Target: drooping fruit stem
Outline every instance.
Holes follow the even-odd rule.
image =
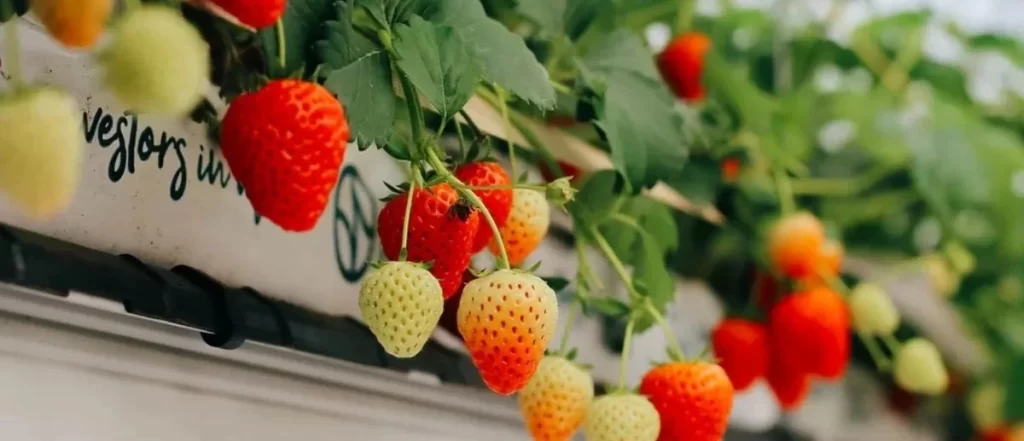
[[[796,205],[789,178],[786,173],[782,168],[776,168],[774,175],[777,192],[782,213],[785,214],[793,213],[796,209]]]
[[[280,67],[283,69],[286,67],[286,49],[285,26],[282,19],[278,19],[275,24],[275,28]]]
[[[676,28],[675,30],[677,34],[689,31],[692,26],[692,23],[696,13],[696,0],[679,0],[676,19]]]
[[[20,47],[18,31],[18,21],[14,4],[14,0],[5,0],[3,3],[3,14],[11,17],[5,25],[4,59],[10,67],[7,70],[10,74],[13,87],[15,90],[22,89],[24,85],[21,69],[20,51]]]
[[[627,324],[624,337],[622,351],[620,359],[620,371],[618,387],[620,391],[625,390],[627,365],[630,355],[632,338],[634,332],[636,319],[635,314],[631,314]]]
[[[578,307],[577,309],[575,302],[569,304],[569,307],[564,325],[563,332],[557,354],[561,356],[565,356],[568,350],[569,338]]]
[[[680,357],[684,359],[686,358],[685,352],[683,350],[676,337],[674,332],[662,315],[648,298],[645,302],[645,307],[648,313],[652,316],[662,329],[669,344],[671,349]]]
[[[401,247],[399,258],[400,261],[407,261],[407,248],[408,234],[412,208],[416,190],[420,180],[419,164],[416,162],[411,163],[411,173],[410,186],[408,193],[404,215],[403,223]]]
[[[877,341],[871,336],[861,332],[857,332],[859,336],[876,366],[879,370],[884,372],[889,370],[891,366],[890,361],[884,354],[879,346]]]
[[[629,291],[631,299],[634,299],[640,295],[636,290],[631,277],[627,270],[610,245],[597,228],[591,227],[591,234],[597,244]]]

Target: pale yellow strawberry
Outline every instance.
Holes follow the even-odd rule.
[[[4,194],[29,216],[45,219],[64,210],[71,203],[79,181],[84,147],[80,115],[76,101],[64,92],[49,88],[39,88],[20,92],[0,98],[0,193]]]
[[[584,425],[584,431],[587,441],[657,441],[660,431],[660,421],[658,412],[652,403],[645,397],[634,394],[615,394],[599,397],[591,403]]]
[[[445,306],[440,285],[436,278],[427,270],[418,264],[407,262],[390,262],[370,273],[363,282],[360,290],[359,305],[364,320],[370,329],[387,352],[395,357],[408,358],[415,356],[421,351],[438,322]]]
[[[527,385],[519,394],[518,402],[528,430],[535,441],[569,441],[582,424],[593,396],[594,385],[590,374],[566,359],[558,356],[546,356],[541,362],[535,374]]]
[[[941,356],[936,346],[929,341],[922,338],[914,338],[903,344],[896,354],[893,367],[893,374],[896,384],[908,391],[928,395],[940,395],[948,388],[949,379],[948,373],[942,361]]]
[[[500,228],[501,238],[508,254],[509,264],[515,266],[519,265],[540,245],[547,233],[550,223],[550,206],[547,201],[544,193],[535,190],[516,188],[514,192],[511,212],[504,226]],[[493,255],[501,256],[496,242],[497,238],[492,238],[488,248]]]
[[[143,5],[132,9],[117,21],[113,28],[111,43],[99,57],[104,73],[105,85],[119,100],[133,111],[178,116],[186,114],[196,106],[209,86],[210,58],[208,46],[200,33],[175,9],[159,5]]]
[[[848,301],[854,327],[858,331],[868,335],[889,335],[896,331],[900,322],[900,316],[889,295],[878,285],[870,283],[861,283],[853,291]]]
[[[975,427],[983,430],[997,427],[1004,423],[1003,413],[1006,397],[1006,389],[1001,384],[993,382],[986,382],[976,387],[972,390],[968,399],[967,406],[968,415]]]

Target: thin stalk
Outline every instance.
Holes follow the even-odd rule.
[[[404,214],[402,234],[401,247],[399,258],[400,261],[407,261],[407,246],[409,226],[413,202],[417,186],[419,182],[419,175],[418,171],[419,165],[416,161],[411,164],[411,182],[407,197],[406,205]]]
[[[620,359],[620,372],[618,388],[620,391],[625,389],[627,365],[631,348],[630,347],[633,334],[635,327],[635,317],[631,316],[627,324],[623,344],[622,353]]]
[[[547,187],[543,185],[527,184],[517,184],[513,185],[484,186],[466,186],[467,189],[483,191],[504,190],[524,189],[542,192],[546,192]]]
[[[511,176],[514,181],[518,179],[516,156],[515,153],[516,148],[511,139],[512,128],[507,101],[508,97],[506,92],[502,89],[499,89],[498,97],[499,101],[498,104],[503,119],[507,145],[508,145]]]
[[[286,50],[285,27],[282,19],[278,19],[275,25],[276,38],[277,42],[277,48],[279,56],[279,64],[283,70],[286,66]]]
[[[889,370],[890,366],[890,361],[884,354],[875,339],[863,333],[857,332],[863,342],[876,366],[883,371]]]
[[[582,242],[578,242],[576,249],[578,261],[581,271],[593,285],[593,287],[599,290],[603,290],[604,288],[603,282],[597,277],[590,265]]]
[[[624,266],[607,241],[596,228],[591,228],[591,234],[593,235],[598,246],[604,254],[629,291],[631,298],[638,296],[633,284],[632,279]]]
[[[693,21],[696,15],[696,0],[679,0],[676,17],[675,28],[677,34],[689,31],[692,27]]]
[[[895,356],[900,349],[901,345],[892,334],[887,334],[880,337],[882,341],[893,356]]]
[[[782,169],[777,168],[774,172],[775,181],[782,213],[786,214],[794,212],[796,208],[795,200],[789,178]]]
[[[645,304],[648,313],[652,315],[652,316],[662,329],[671,348],[675,350],[679,356],[685,358],[685,353],[675,336],[674,332],[660,313],[648,299]]]
[[[511,120],[513,125],[522,135],[533,148],[534,153],[540,158],[544,165],[556,178],[560,178],[564,177],[564,173],[554,157],[544,144],[543,144],[532,130],[522,121],[523,117],[517,113],[513,113]]]
[[[563,333],[558,351],[558,355],[565,356],[568,350],[570,331],[571,331],[578,307],[577,309],[574,301],[570,306],[566,318],[564,326]]]
[[[561,83],[552,79],[548,81],[557,92],[567,95],[573,95],[574,93],[573,89]]]
[[[456,132],[458,137],[459,145],[459,150],[460,156],[464,161],[468,153],[465,141],[463,132],[461,126],[463,125],[456,121],[455,124]]]

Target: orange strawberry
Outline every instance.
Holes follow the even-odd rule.
[[[31,8],[52,37],[68,48],[83,49],[89,48],[96,44],[104,30],[114,5],[113,0],[31,0]]]
[[[232,16],[236,18],[239,22],[255,29],[259,29],[271,26],[277,22],[281,17],[286,9],[287,0],[208,0],[212,3]]]
[[[810,375],[800,369],[796,369],[789,366],[773,351],[773,356],[770,362],[766,379],[783,412],[798,409],[806,400],[811,390],[811,380]]]
[[[467,283],[463,291],[458,314],[458,328],[465,340],[467,348],[486,385],[495,393],[508,395],[523,389],[536,371],[557,325],[558,315],[558,305],[555,292],[540,278],[528,273],[517,270],[500,270]]]
[[[773,352],[791,368],[831,380],[841,379],[849,363],[850,353],[850,318],[847,306],[843,299],[829,288],[815,287],[808,290],[789,295],[775,306],[771,312],[770,323],[770,342]]]
[[[454,171],[455,176],[465,184],[474,187],[508,187],[508,188],[485,190],[473,190],[490,213],[499,229],[505,225],[512,209],[513,198],[512,181],[502,166],[496,162],[482,161],[465,164]],[[493,232],[486,223],[477,232],[472,251],[476,253],[484,249],[493,237]]]
[[[702,83],[705,56],[712,46],[711,41],[706,35],[698,32],[689,32],[679,36],[671,42],[658,57],[658,66],[663,78],[679,98],[690,101],[698,101],[703,99],[705,95],[705,90]]]
[[[460,200],[456,190],[442,182],[427,189],[419,188],[414,191],[408,230],[407,249],[407,260],[415,262],[433,262],[430,271],[440,282],[445,299],[452,297],[459,289],[465,272],[470,264],[473,240],[481,224],[479,213],[471,208],[464,200]],[[387,202],[378,216],[378,233],[385,256],[391,260],[398,260],[401,249],[403,227],[409,193],[405,192]]]
[[[735,390],[740,391],[746,390],[758,379],[766,374],[769,355],[767,330],[763,325],[747,320],[735,318],[724,320],[717,325],[713,331],[711,337],[712,346],[719,363],[728,376]]]
[[[703,362],[674,362],[659,366],[646,373],[640,384],[640,393],[648,397],[660,415],[661,427],[659,441],[689,440],[694,441],[720,441],[724,435],[733,402],[734,389],[725,372],[719,365]]]
[[[795,279],[803,279],[817,274],[822,249],[825,243],[825,232],[824,227],[818,219],[810,213],[802,212],[785,217],[776,222],[770,231],[768,239],[768,252],[773,265],[782,273]]]
[[[840,275],[844,256],[844,250],[841,244],[833,240],[827,240],[819,251],[818,261],[815,266],[816,269],[814,273],[804,277],[801,282],[806,285],[823,285],[828,286],[831,281],[827,279],[838,277]]]
[[[550,222],[550,207],[543,193],[533,190],[516,188],[514,192],[512,209],[506,224],[500,228],[501,238],[507,251],[510,265],[518,266],[538,247],[547,233]],[[501,256],[498,247],[493,238],[488,249],[496,256]]]
[[[324,210],[338,179],[350,133],[343,107],[328,90],[315,83],[293,80],[277,80],[269,83],[258,91],[241,95],[232,102],[221,124],[222,153],[236,179],[243,187],[256,212],[288,231],[304,232],[313,229]]]
[[[590,374],[565,358],[553,356],[547,356],[542,359],[536,373],[527,385],[519,394],[519,406],[529,432],[535,441],[569,441],[583,422],[594,393],[594,385]]]

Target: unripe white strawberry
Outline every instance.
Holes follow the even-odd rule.
[[[558,356],[547,356],[542,359],[536,372],[525,388],[520,391],[518,400],[520,409],[529,432],[535,441],[569,441],[583,422],[593,396],[594,384],[590,374],[566,359]]]
[[[1001,425],[1004,421],[1003,412],[1006,396],[1006,389],[1001,384],[993,382],[987,382],[975,387],[972,391],[968,399],[967,406],[968,415],[976,428],[983,430],[993,428]]]
[[[848,302],[853,321],[854,327],[857,331],[870,335],[889,335],[896,331],[900,322],[900,316],[890,297],[881,286],[870,283],[862,283],[853,290]]]
[[[64,210],[72,200],[79,181],[84,145],[81,124],[81,117],[75,100],[60,90],[49,88],[40,88],[16,92],[0,98],[0,192],[5,194],[28,215],[44,219]]]
[[[121,101],[133,111],[178,116],[188,113],[198,104],[209,85],[210,59],[208,45],[197,30],[175,9],[157,5],[144,5],[133,8],[114,25],[110,46],[98,57],[103,67],[105,85]]]
[[[933,343],[922,338],[915,338],[903,344],[895,356],[893,371],[894,378],[898,386],[908,391],[928,395],[939,395],[945,391],[949,382],[949,377],[938,350]]]
[[[659,414],[653,404],[645,397],[634,394],[614,394],[600,397],[591,403],[584,425],[584,431],[587,441],[657,441],[661,427]]]
[[[438,323],[444,308],[444,301],[440,284],[434,276],[420,264],[408,262],[388,262],[367,276],[360,289],[359,304],[362,317],[385,350],[391,355],[401,358],[411,358],[421,351]]]

